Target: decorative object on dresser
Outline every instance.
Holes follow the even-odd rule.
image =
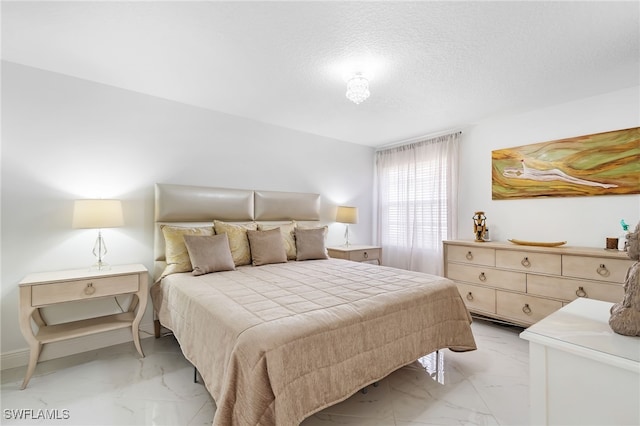
[[[337,222],[346,224],[345,235],[345,245],[347,248],[350,244],[349,239],[349,224],[357,224],[358,220],[358,211],[357,207],[339,206],[337,209],[336,220]]]
[[[381,252],[382,250],[380,246],[360,245],[350,245],[347,247],[343,246],[331,247],[327,248],[328,253],[331,258],[344,259],[359,262],[376,261],[379,266],[381,263]]]
[[[629,258],[634,261],[627,273],[624,285],[624,296],[622,301],[615,304],[611,307],[609,324],[616,333],[629,336],[640,336],[640,223],[635,227],[635,231],[626,235],[626,252]]]
[[[609,250],[618,250],[618,238],[616,237],[606,237],[605,242],[605,248]]]
[[[633,264],[623,252],[594,248],[563,246],[559,247],[521,246],[503,242],[487,242],[480,246],[470,240],[444,241],[444,266],[445,276],[455,281],[468,309],[474,314],[523,326],[530,326],[578,297],[585,297],[613,302],[621,301],[626,271]]]
[[[626,251],[628,246],[628,242],[626,238],[626,236],[629,231],[629,225],[625,223],[625,219],[621,219],[620,224],[622,228],[622,234],[619,239],[618,244],[618,249],[622,251]]]
[[[528,241],[513,239],[508,239],[508,241],[518,245],[533,246],[550,247],[554,247],[561,246],[567,243],[565,242],[567,241],[550,242]]]
[[[474,233],[476,242],[486,242],[484,237],[486,233],[486,217],[483,211],[476,211],[473,216],[474,226]]]
[[[43,345],[45,344],[123,328],[131,328],[134,344],[140,355],[144,357],[139,338],[139,325],[146,308],[148,296],[148,270],[140,264],[114,266],[110,271],[71,270],[36,273],[26,276],[19,284],[20,294],[19,321],[20,329],[30,348],[30,356],[26,374],[21,389],[26,387],[35,369]],[[126,312],[58,324],[47,324],[41,312],[42,308],[61,303],[119,296],[120,295],[136,295]],[[32,327],[32,319],[39,328],[34,334]]]
[[[640,411],[637,406],[640,399],[640,338],[620,335],[613,332],[607,322],[612,303],[597,300],[577,299],[522,332],[520,337],[529,341],[530,395],[530,425],[640,425]]]
[[[98,261],[91,267],[96,270],[109,270],[109,264],[102,259],[107,253],[107,248],[102,237],[101,229],[108,228],[120,227],[124,225],[122,206],[121,200],[105,199],[86,199],[84,200],[76,200],[74,204],[73,222],[72,224],[73,228],[88,229],[98,229],[98,235],[92,252]]]

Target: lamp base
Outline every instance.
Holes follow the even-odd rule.
[[[344,236],[345,238],[345,242],[344,247],[348,247],[351,245],[349,241],[349,224],[346,224],[346,228]]]
[[[108,263],[103,261],[103,257],[107,254],[107,248],[101,233],[101,230],[98,231],[98,236],[94,245],[93,253],[97,261],[91,266],[90,270],[94,271],[97,270],[109,270],[112,268]]]
[[[111,265],[108,263],[103,261],[99,261],[90,266],[90,271],[100,271],[111,270]]]

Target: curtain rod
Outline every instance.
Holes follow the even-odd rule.
[[[452,134],[463,134],[462,130],[450,130],[447,131],[421,136],[403,140],[402,141],[394,142],[377,147],[375,151],[379,151],[397,147],[430,139],[437,138],[437,137]]]

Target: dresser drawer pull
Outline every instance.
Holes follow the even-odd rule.
[[[582,286],[579,286],[575,293],[577,297],[587,297],[587,294]]]
[[[468,292],[467,296],[466,294],[466,299],[470,301],[473,301],[474,299],[473,294],[472,296],[472,292]]]
[[[525,304],[522,309],[522,310],[525,314],[530,315],[532,311],[528,304]]]
[[[367,251],[363,252],[363,257],[364,259],[368,259],[369,256],[367,252],[365,252]]]
[[[522,261],[521,262],[522,266],[527,267],[527,268],[531,266],[531,262],[529,261],[528,257],[524,257]]]
[[[472,259],[473,261],[473,256],[471,251],[468,251],[468,252],[465,257],[466,257],[466,259],[471,261]]]
[[[84,290],[84,292],[86,295],[90,295],[94,294],[96,290],[92,282],[88,283]]]
[[[486,277],[485,273],[483,272],[481,273],[480,273],[479,277],[478,277],[480,281],[485,282],[487,278]]]
[[[609,276],[610,275],[610,271],[606,268],[605,264],[600,264],[598,268],[597,269],[597,273],[602,276],[605,277]]]

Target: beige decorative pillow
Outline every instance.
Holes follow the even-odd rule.
[[[176,226],[162,225],[161,228],[165,241],[165,256],[167,265],[161,276],[161,278],[174,273],[187,272],[191,272],[193,268],[189,256],[184,240],[184,235],[209,236],[214,235],[213,227],[180,227]]]
[[[271,230],[276,228],[280,228],[281,233],[285,249],[287,255],[287,259],[292,260],[296,260],[296,250],[295,235],[296,223],[292,221],[291,223],[278,225],[266,224],[258,224],[258,230],[261,231]]]
[[[235,265],[232,257],[227,235],[198,236],[190,235],[184,235],[185,245],[188,251],[193,270],[192,274],[196,276],[214,272],[235,270]]]
[[[247,230],[257,230],[257,224],[254,222],[240,225],[214,220],[214,228],[217,235],[225,234],[228,236],[228,240],[235,266],[239,266],[251,264],[251,256],[249,242],[247,236]]]
[[[265,231],[248,231],[247,233],[250,244],[252,262],[253,266],[257,266],[274,263],[282,263],[287,262],[287,256],[284,245],[281,232],[279,228]]]
[[[305,229],[296,227],[295,232],[297,252],[297,260],[327,259],[328,257],[327,251],[325,245],[325,241],[328,230],[327,225],[319,228],[311,228]]]

